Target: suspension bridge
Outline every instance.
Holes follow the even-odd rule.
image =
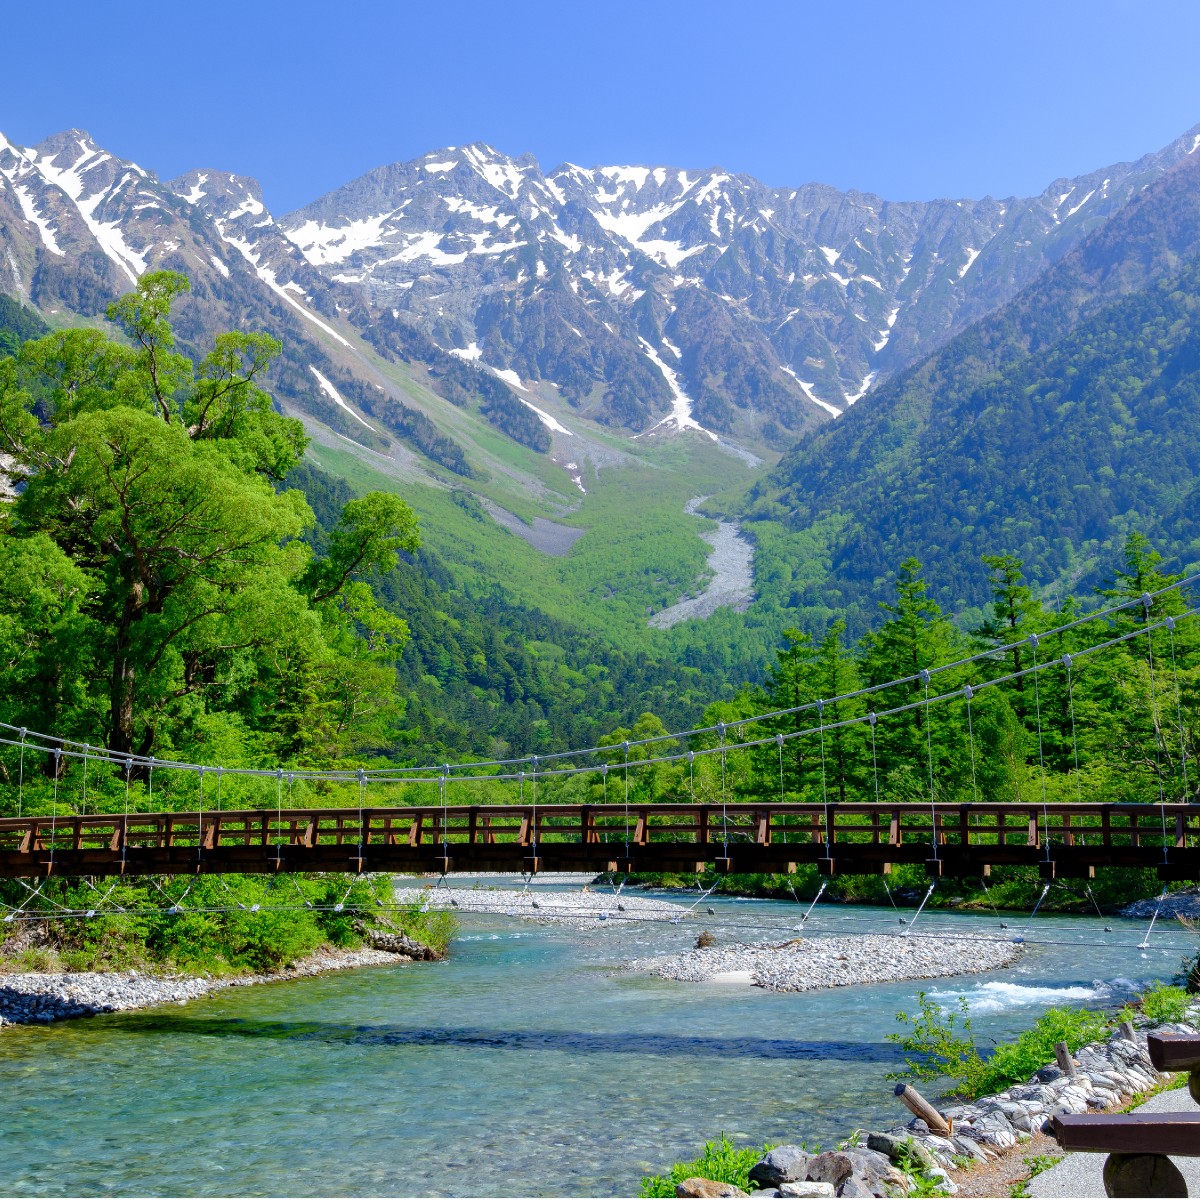
[[[1153,620],[1157,598],[1198,582],[1196,576],[1015,642],[853,692],[735,721],[611,745],[522,758],[416,767],[316,771],[212,766],[111,751],[29,730],[0,726],[0,745],[18,749],[18,816],[0,818],[0,878],[298,872],[695,872],[790,872],[812,863],[825,875],[887,873],[897,864],[921,864],[930,877],[988,877],[993,866],[1035,866],[1045,879],[1089,878],[1107,867],[1152,868],[1164,882],[1200,879],[1200,796],[1194,797],[1174,638],[1180,622],[1195,620],[1200,608]],[[1155,754],[1177,762],[1174,799],[1158,771],[1158,804],[1084,802],[1075,709],[1075,678],[1093,655],[1143,638],[1150,672]],[[981,691],[1028,680],[1036,712],[1041,799],[1030,804],[981,801],[972,704]],[[908,714],[923,716],[925,802],[891,802],[884,798],[876,754],[876,731]],[[1040,681],[1048,671],[1065,672],[1077,801],[1053,803],[1047,798]],[[960,704],[970,745],[970,802],[948,803],[937,797],[931,731],[935,712]],[[854,727],[869,735],[874,800],[842,802],[830,799],[826,768],[827,738]],[[780,797],[737,802],[730,797],[727,762],[731,752],[779,753]],[[783,748],[799,738],[820,749],[822,800],[813,804],[789,802],[783,787]],[[194,777],[196,804],[187,811],[130,811],[130,779],[146,778],[153,793],[155,774]],[[631,803],[630,775],[665,763],[687,766],[688,802]],[[1141,609],[1137,627],[1065,653],[1045,654],[1061,634]],[[54,797],[51,812],[20,813],[29,757],[53,760]],[[574,776],[599,779],[605,802],[597,804],[538,803],[538,785]],[[122,812],[86,812],[88,767],[124,775],[126,802]],[[357,788],[357,805],[303,809],[289,803],[297,782]],[[231,809],[222,805],[222,781],[249,778],[274,796],[274,806]],[[988,660],[1010,659],[1016,649],[1028,654],[1031,666],[941,690],[938,684]],[[384,807],[371,802],[390,784],[424,784],[436,789],[437,804]],[[696,802],[693,765],[705,756],[720,760],[720,800]],[[58,790],[64,759],[83,765],[83,806],[60,804]],[[516,803],[463,803],[451,794],[496,784],[516,785]],[[862,707],[899,689],[914,699],[837,720],[826,719],[852,700]],[[1157,670],[1174,677],[1166,712],[1159,709],[1152,635],[1170,645]],[[795,728],[755,737],[785,716]]]

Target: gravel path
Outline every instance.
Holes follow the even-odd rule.
[[[132,970],[123,972],[27,973],[0,974],[0,1025],[42,1023],[173,1003],[181,1004],[225,988],[286,981],[318,975],[329,971],[372,965],[396,964],[409,961],[406,957],[374,948],[351,951],[323,950],[278,973],[225,978],[169,977],[151,975]]]
[[[628,965],[631,970],[649,971],[665,978],[689,982],[734,982],[750,984],[774,991],[802,991],[857,984],[931,978],[990,971],[1012,963],[1022,954],[1022,946],[1006,941],[990,941],[983,939],[929,939],[894,936],[862,935],[853,938],[801,937],[782,944],[757,943],[697,949],[674,956],[637,960]]]
[[[1105,1195],[1102,1177],[1105,1154],[1072,1153],[1050,1169],[1034,1177],[1027,1185],[1028,1194],[1035,1197],[1092,1197]],[[1133,1111],[1139,1112],[1195,1112],[1198,1108],[1185,1087],[1160,1093]],[[1172,1160],[1179,1168],[1187,1182],[1189,1196],[1200,1196],[1200,1158],[1176,1158]]]
[[[469,888],[431,887],[396,889],[397,902],[403,904],[428,900],[430,908],[449,908],[461,911],[517,916],[548,924],[566,924],[581,928],[594,928],[599,921],[623,922],[653,920],[678,920],[690,915],[686,906],[627,894],[615,895],[613,891],[530,892],[493,888]]]

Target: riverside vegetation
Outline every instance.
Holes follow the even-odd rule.
[[[890,1036],[906,1053],[907,1071],[888,1073],[888,1079],[916,1078],[949,1086],[949,1096],[980,1102],[946,1110],[955,1123],[951,1139],[933,1137],[920,1121],[882,1134],[855,1133],[825,1155],[801,1141],[783,1149],[737,1147],[723,1134],[705,1145],[698,1159],[674,1164],[665,1174],[643,1177],[640,1197],[723,1194],[688,1186],[706,1179],[747,1193],[797,1180],[800,1186],[774,1195],[835,1195],[859,1195],[948,1195],[956,1190],[944,1168],[980,1162],[1025,1140],[1058,1102],[1075,1112],[1178,1085],[1182,1081],[1158,1076],[1141,1046],[1113,1032],[1120,1022],[1135,1020],[1145,1027],[1190,1028],[1200,1021],[1198,998],[1177,985],[1158,983],[1115,1014],[1051,1007],[1020,1037],[982,1054],[971,1036],[968,1002],[962,999],[958,1011],[944,1009],[919,992],[917,1014],[897,1013],[907,1032]],[[1056,1043],[1064,1040],[1079,1062],[1078,1084],[1053,1066]],[[843,1191],[842,1184],[852,1175],[864,1189]],[[886,1178],[888,1163],[899,1172],[899,1178]],[[846,1162],[835,1165],[831,1154],[844,1153]],[[1070,1091],[1080,1091],[1077,1105]]]

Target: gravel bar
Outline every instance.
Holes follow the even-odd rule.
[[[277,973],[225,978],[165,977],[135,971],[111,972],[47,973],[32,972],[0,974],[0,1025],[44,1024],[67,1019],[175,1003],[180,1005],[225,988],[295,980],[342,969],[409,962],[405,956],[374,949],[350,951],[323,950]]]
[[[670,902],[608,891],[537,892],[492,888],[427,887],[397,889],[396,898],[400,904],[427,902],[430,908],[515,916],[547,924],[565,924],[580,928],[595,928],[600,921],[676,921],[691,915],[688,907]]]
[[[628,968],[683,982],[739,982],[783,992],[980,973],[1007,966],[1020,956],[1023,948],[1017,943],[995,940],[863,935],[854,937],[800,937],[781,944],[757,943],[695,949],[677,955],[632,961]]]

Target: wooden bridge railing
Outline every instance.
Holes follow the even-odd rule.
[[[0,877],[52,874],[137,874],[187,871],[338,870],[694,870],[703,863],[724,871],[786,871],[813,861],[826,873],[884,873],[897,863],[923,864],[930,875],[987,875],[993,865],[1034,864],[1045,877],[1088,876],[1104,866],[1155,867],[1162,879],[1200,879],[1200,804],[1136,805],[1076,804],[1062,805],[972,804],[736,804],[579,805],[297,809],[0,817]]]

